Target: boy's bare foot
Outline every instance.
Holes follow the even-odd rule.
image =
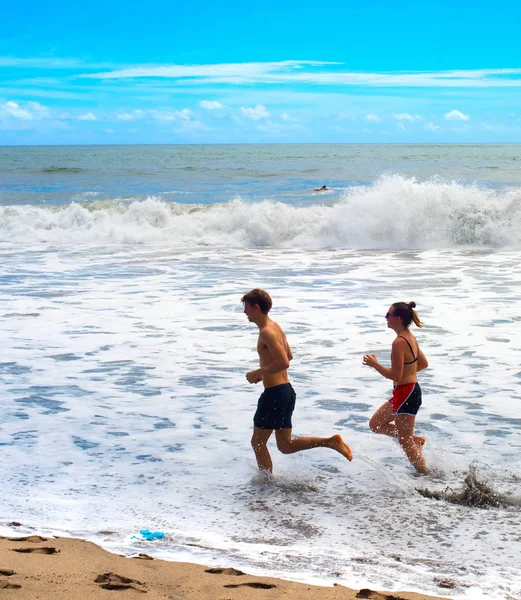
[[[352,461],[352,453],[350,449],[339,434],[334,434],[330,439],[331,444],[330,447],[335,450],[341,454],[350,461]]]

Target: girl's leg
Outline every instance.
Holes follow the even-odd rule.
[[[397,414],[395,418],[396,427],[398,431],[398,440],[405,452],[409,460],[418,472],[423,473],[428,473],[429,469],[423,455],[423,445],[425,440],[419,436],[415,436],[413,432],[415,424],[415,415]]]
[[[419,473],[429,473],[422,451],[425,440],[423,437],[414,435],[415,416],[409,415],[396,415],[391,404],[386,401],[374,414],[369,423],[371,430],[375,432],[397,438],[411,463]]]
[[[369,422],[369,427],[373,432],[386,435],[398,438],[398,430],[394,421],[396,416],[390,403],[391,402],[385,402],[373,415]]]

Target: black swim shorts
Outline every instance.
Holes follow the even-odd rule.
[[[261,429],[275,429],[292,428],[292,423],[291,418],[295,405],[296,395],[290,383],[285,383],[274,387],[266,388],[259,398],[258,403],[257,410],[254,416],[254,426]]]

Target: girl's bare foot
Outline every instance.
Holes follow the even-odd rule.
[[[424,437],[416,435],[413,435],[413,439],[416,444],[421,447],[423,447],[426,441],[426,440]]]

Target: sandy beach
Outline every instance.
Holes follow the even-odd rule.
[[[322,587],[265,577],[251,576],[231,567],[211,568],[194,564],[157,560],[145,554],[129,557],[109,553],[93,543],[79,539],[43,537],[37,534],[26,537],[0,537],[0,587],[3,597],[32,600],[61,599],[102,599],[123,594],[125,598],[146,593],[149,599],[195,600],[292,599],[345,600],[364,598],[376,600],[433,600],[433,596],[404,592],[386,593],[368,589],[354,590],[332,583],[331,587]]]

